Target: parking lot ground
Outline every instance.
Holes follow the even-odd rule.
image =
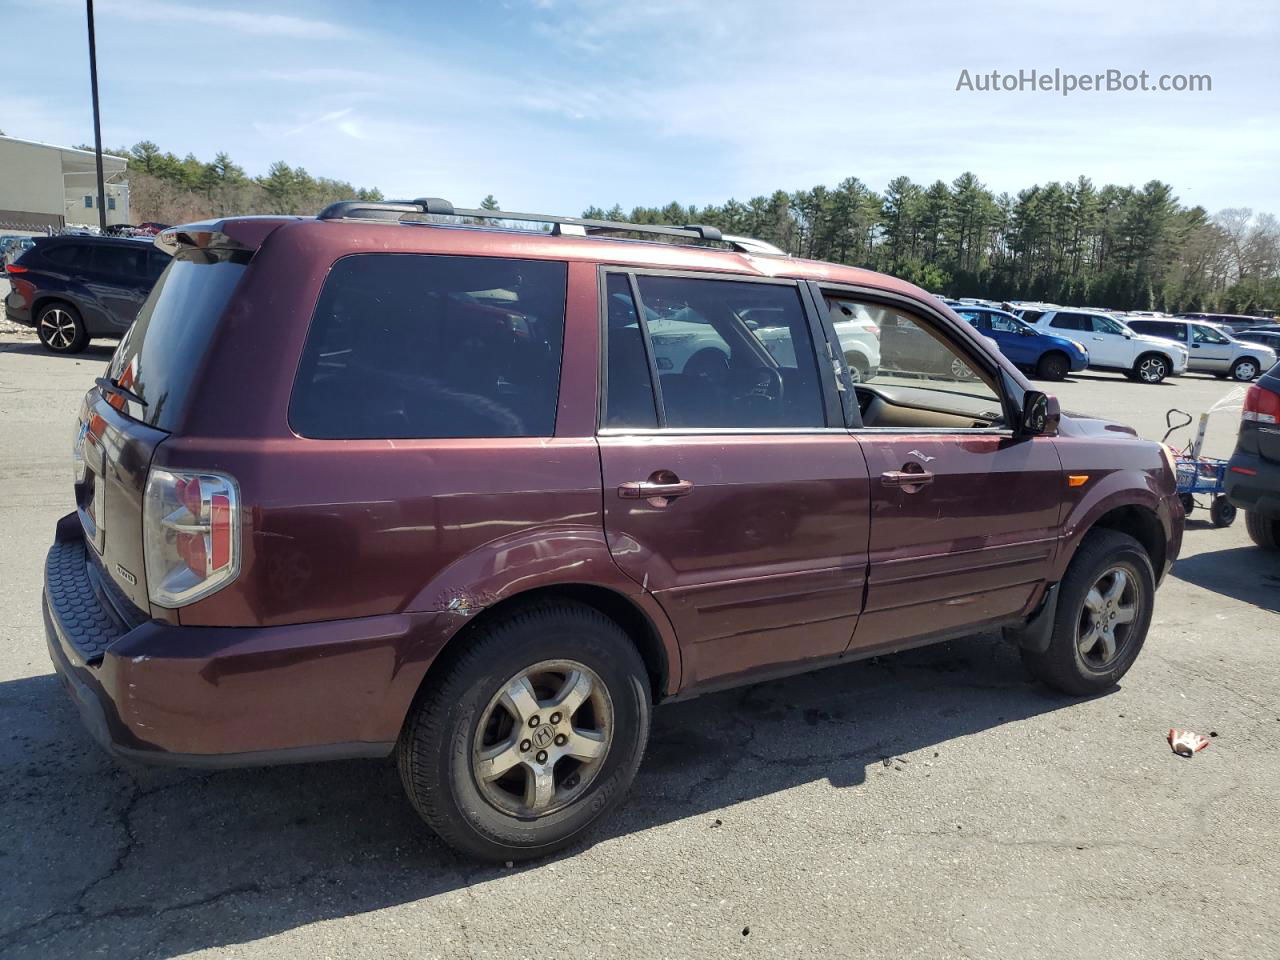
[[[56,518],[70,509],[70,427],[80,397],[109,355],[109,344],[72,359],[43,354],[29,334],[0,333],[0,871],[0,957],[784,957],[1201,958],[1274,956],[1280,937],[1280,561],[1250,546],[1241,524],[1220,531],[1192,516],[1182,558],[1161,589],[1146,650],[1117,690],[1090,700],[1068,699],[1027,681],[1015,652],[990,634],[662,707],[636,788],[618,816],[585,846],[546,862],[506,869],[463,862],[433,838],[404,801],[391,762],[355,762],[209,774],[118,766],[91,742],[48,665],[39,610],[43,558]],[[1065,407],[1126,421],[1158,439],[1169,405],[1199,413],[1233,388],[1194,374],[1155,388],[1088,373],[1049,387]],[[1172,755],[1163,737],[1172,725],[1212,735],[1210,748],[1187,761]],[[1236,424],[1234,414],[1215,425],[1209,452],[1229,452]]]

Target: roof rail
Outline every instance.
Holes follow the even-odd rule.
[[[676,225],[645,224],[498,210],[456,208],[446,200],[438,198],[420,198],[407,202],[363,201],[343,201],[332,204],[316,215],[319,220],[357,219],[396,222],[415,216],[438,216],[551,224],[551,235],[582,236],[616,233],[644,234],[725,243],[737,252],[774,255],[786,255],[783,251],[763,241],[737,236],[726,236],[716,227],[698,224]]]

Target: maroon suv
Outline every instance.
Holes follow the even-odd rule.
[[[1119,425],[1067,415],[939,300],[902,281],[849,267],[794,259],[705,227],[655,227],[505,213],[506,222],[541,221],[542,230],[506,229],[438,200],[337,204],[315,218],[238,218],[166,229],[156,242],[174,258],[82,408],[75,450],[77,511],[61,519],[47,561],[44,608],[50,654],[93,735],[116,754],[142,761],[214,767],[396,754],[410,800],[446,841],[478,857],[533,857],[565,845],[619,802],[639,767],[655,702],[999,627],[1018,645],[1032,674],[1065,692],[1083,695],[1112,686],[1134,663],[1149,627],[1156,586],[1179,552],[1183,516],[1167,451]],[[855,383],[844,358],[855,349],[880,354],[878,370]]]

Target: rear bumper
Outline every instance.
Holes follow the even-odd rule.
[[[247,766],[355,757],[384,757],[390,753],[426,669],[441,644],[438,621],[449,614],[395,615],[262,628],[181,627],[150,620],[129,629],[93,580],[83,544],[67,536],[54,543],[47,561],[43,611],[47,645],[54,666],[93,738],[115,755],[147,763],[211,767]]]
[[[1230,460],[1225,479],[1225,492],[1229,499],[1237,508],[1271,517],[1280,517],[1280,465],[1263,459],[1259,455],[1237,451]],[[1254,472],[1249,474],[1232,471],[1233,466]]]
[[[10,292],[5,296],[4,312],[5,318],[11,322],[27,326],[34,326],[34,321],[30,307],[26,300],[13,288],[11,283]]]

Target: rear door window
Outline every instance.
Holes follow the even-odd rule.
[[[1065,313],[1061,312],[1054,315],[1049,325],[1056,329],[1064,329],[1088,332],[1093,329],[1092,319],[1088,314]]]
[[[305,345],[290,405],[290,426],[302,436],[329,439],[388,438],[548,437],[554,434],[564,327],[567,265],[562,262],[408,254],[359,254],[337,260],[326,279]]]
[[[140,244],[135,248],[112,244],[96,245],[92,250],[91,263],[94,272],[107,278],[114,278],[133,280],[145,275],[146,258],[148,251],[146,247]]]

